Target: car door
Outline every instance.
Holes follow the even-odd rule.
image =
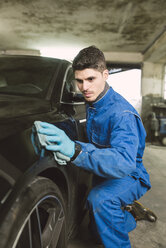
[[[70,65],[66,72],[64,79],[63,87],[62,88],[61,99],[60,101],[62,110],[69,115],[70,115],[70,119],[75,124],[77,135],[76,135],[78,140],[80,141],[87,142],[86,133],[86,111],[84,99],[81,93],[78,89],[75,83],[73,72],[73,71]],[[89,191],[91,187],[92,175],[92,174],[85,170],[79,168],[78,171],[78,178],[77,199],[77,204],[81,209],[85,203],[86,198]]]

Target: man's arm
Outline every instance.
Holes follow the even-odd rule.
[[[110,136],[110,148],[98,148],[93,144],[89,143],[85,143],[77,141],[75,142],[69,139],[69,137],[60,129],[51,124],[41,122],[42,129],[39,130],[39,132],[45,135],[47,140],[53,144],[51,145],[47,145],[46,149],[50,151],[58,151],[67,156],[71,158],[73,164],[81,168],[85,169],[105,178],[119,178],[124,177],[132,173],[136,168],[136,158],[138,147],[139,140],[138,133],[137,121],[139,121],[135,115],[130,113],[125,113],[125,114],[115,119],[111,134],[107,134]],[[77,147],[76,144],[80,145],[77,153],[75,149]]]
[[[140,121],[135,115],[126,113],[120,117],[117,117],[112,131],[110,135],[110,148],[98,148],[94,145],[89,143],[78,142],[81,146],[81,152],[76,158],[73,162],[76,166],[83,168],[96,174],[103,177],[110,178],[120,178],[128,175],[132,173],[136,168],[136,159],[138,147],[139,140],[137,126],[137,121]]]

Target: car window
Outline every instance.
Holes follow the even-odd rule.
[[[48,88],[52,78],[57,66],[58,66],[58,62],[54,62],[50,59],[39,57],[22,57],[20,56],[16,57],[12,57],[0,57],[0,94],[26,95],[30,96],[39,95],[39,96]]]
[[[62,97],[62,101],[65,102],[73,102],[73,97],[71,96],[74,96],[76,94],[81,94],[81,93],[78,88],[75,81],[74,74],[72,68],[69,68],[65,77],[64,80],[65,81],[64,86]]]

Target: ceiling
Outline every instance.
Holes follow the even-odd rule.
[[[0,2],[0,50],[40,50],[44,48],[76,48],[80,49],[93,44],[100,48],[103,52],[122,53],[134,53],[144,55],[146,59],[158,62],[166,62],[166,0],[89,0],[38,0],[5,0]]]

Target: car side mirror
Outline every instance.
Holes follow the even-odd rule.
[[[69,94],[69,99],[73,102],[84,102],[85,100],[82,94],[81,93],[71,92]]]

